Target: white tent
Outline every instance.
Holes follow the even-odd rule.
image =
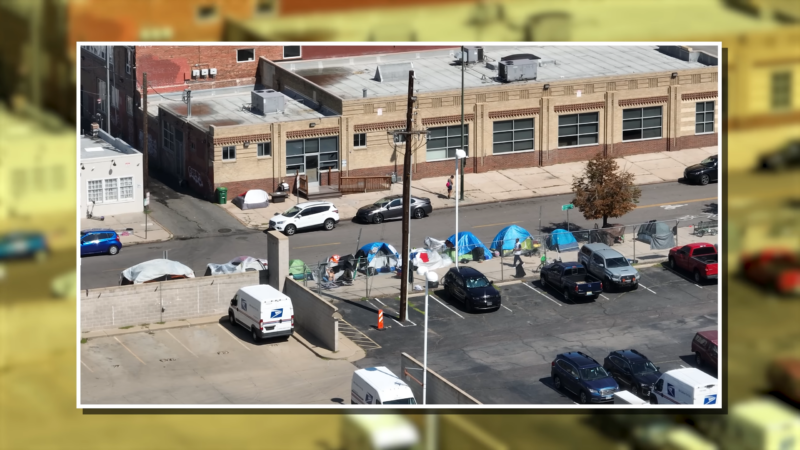
[[[418,267],[424,267],[430,270],[434,270],[451,265],[453,262],[449,256],[445,254],[441,254],[433,250],[425,248],[413,249],[411,252],[412,258],[412,265]]]
[[[209,263],[204,276],[227,274],[255,271],[267,270],[267,262],[268,261],[247,256],[240,256],[224,264],[219,264]]]
[[[252,189],[238,196],[232,200],[232,203],[243,210],[265,208],[269,205],[268,195],[265,191],[257,189]]]
[[[188,267],[178,262],[164,259],[156,259],[144,262],[125,270],[121,273],[120,282],[121,285],[134,284],[140,284],[153,281],[163,281],[182,278],[195,278],[194,272]]]

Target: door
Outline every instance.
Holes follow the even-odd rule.
[[[96,235],[86,235],[81,238],[81,244],[80,242],[81,250],[81,255],[91,254],[95,252],[96,243],[95,243]]]
[[[316,154],[312,155],[306,155],[305,161],[306,165],[305,167],[308,184],[309,191],[318,189],[319,185],[319,155]]]
[[[593,254],[591,259],[590,266],[589,266],[592,273],[594,273],[598,278],[602,280],[605,278],[605,274],[604,261],[602,257],[596,254]]]
[[[401,218],[403,210],[402,205],[402,199],[395,199],[388,204],[386,210],[387,219]]]
[[[100,239],[98,246],[98,251],[104,253],[108,252],[113,238],[113,233],[103,233],[99,235]]]
[[[454,281],[454,292],[456,297],[463,302],[465,301],[466,297],[466,288],[464,279],[460,275],[456,275]]]
[[[579,382],[578,373],[577,369],[570,364],[562,360],[560,363],[562,367],[564,374],[562,382],[567,389],[572,392],[576,394],[579,392]]]
[[[631,377],[630,368],[627,362],[618,357],[613,356],[609,358],[612,363],[612,373],[617,380],[621,384],[631,387]]]

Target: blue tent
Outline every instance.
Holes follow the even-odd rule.
[[[459,256],[472,252],[473,249],[477,247],[482,247],[484,250],[484,257],[487,261],[492,258],[490,250],[476,237],[470,232],[463,231],[459,233],[459,237],[458,246]],[[455,234],[448,239],[451,243],[455,244]]]
[[[560,252],[573,251],[578,251],[579,246],[574,236],[568,231],[561,229],[557,229],[550,235],[550,247]]]
[[[400,261],[399,254],[393,246],[387,243],[381,242],[373,242],[365,245],[355,253],[355,259],[362,258],[361,264],[359,265],[359,269],[366,267],[370,267],[375,268],[377,272],[392,271],[399,265],[401,265]],[[365,256],[368,262],[362,262]]]
[[[528,250],[532,250],[532,237],[528,231],[516,225],[510,225],[510,226],[503,228],[496,236],[492,242],[491,249],[497,251],[501,250],[499,246],[502,240],[502,251],[503,255],[507,255],[512,252],[517,238],[519,239],[523,249]]]

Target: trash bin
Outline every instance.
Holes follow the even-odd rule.
[[[275,192],[271,194],[272,196],[272,202],[275,203],[281,203],[285,202],[287,196],[287,192]]]
[[[218,199],[218,203],[221,204],[226,204],[227,202],[227,188],[225,187],[220,187],[217,189]]]

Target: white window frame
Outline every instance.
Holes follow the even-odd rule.
[[[282,59],[286,60],[295,59],[301,59],[302,57],[302,46],[298,45],[295,45],[291,46],[283,46],[282,49]],[[286,47],[298,47],[299,51],[299,55],[297,56],[293,56],[287,57],[286,54]]]
[[[695,119],[695,135],[711,134],[715,133],[716,127],[715,128],[716,116],[716,102],[713,100],[707,101],[696,102]],[[697,125],[699,124],[703,124],[704,129],[707,124],[711,123],[711,131],[697,132]],[[705,121],[705,114],[709,113],[709,111],[712,115],[712,121]],[[704,109],[703,113],[697,112],[697,106],[702,104],[704,105]],[[698,123],[697,117],[700,113],[704,116],[704,120]],[[711,104],[711,111],[705,109],[709,105],[707,104]]]
[[[272,154],[271,141],[266,141],[268,142],[264,142],[258,143],[256,145],[256,154],[258,158],[271,158]],[[264,155],[260,154],[260,153],[264,146],[267,146],[268,151],[267,153],[269,154]]]
[[[252,62],[256,61],[257,57],[256,56],[255,48],[242,48],[234,50],[236,51],[236,59],[237,63],[245,63]],[[244,50],[252,50],[253,54],[253,58],[252,59],[244,60],[240,60],[239,57],[239,51],[243,51]]]
[[[95,202],[98,204],[112,204],[133,202],[135,199],[135,184],[132,176],[125,177],[113,177],[87,180],[86,184],[87,196],[87,202],[92,202],[91,191],[89,187],[91,182],[100,182],[101,184],[100,192],[101,196],[101,200]],[[121,180],[126,180],[130,178],[131,197],[127,198],[122,198]],[[105,197],[108,189],[107,183],[112,180],[115,181],[116,198],[113,200],[109,200]]]
[[[130,75],[132,70],[132,50],[130,49],[126,49],[126,53],[125,70],[126,74]]]
[[[536,150],[535,142],[536,138],[535,131],[535,120],[532,116],[531,118],[523,118],[504,120],[494,121],[492,124],[492,155],[510,155],[528,152],[532,152]],[[501,143],[512,143],[512,151],[496,153],[494,145]],[[532,143],[533,148],[517,151],[513,149],[515,142],[526,142],[530,140]],[[494,125],[498,123],[503,123],[506,122],[511,122],[512,126],[511,130],[504,131],[494,131]],[[496,134],[501,133],[508,132],[512,133],[512,141],[503,141],[497,142],[495,139]],[[515,133],[519,131],[526,131],[528,130],[532,131],[532,135],[531,139],[516,139]],[[525,121],[530,119],[532,123],[532,128],[522,128],[518,129],[514,127],[517,121]]]
[[[365,148],[367,147],[367,143],[366,134],[368,133],[354,133],[354,137],[353,148]],[[359,145],[356,145],[356,136],[362,136],[363,138],[363,144]]]
[[[558,131],[556,136],[557,140],[557,148],[573,148],[595,146],[600,145],[599,141],[600,131],[601,131],[599,126],[600,120],[599,112],[595,111],[586,111],[588,112],[557,115],[558,125]],[[580,136],[596,134],[597,136],[597,143],[581,144],[566,146],[561,146],[558,140],[560,140],[560,128],[570,126],[574,124],[560,125],[560,118],[573,115],[578,116],[578,121],[574,125],[578,127],[578,134],[574,135],[578,137],[578,143],[580,140]],[[580,124],[586,125],[591,124],[597,124],[598,129],[596,133],[588,133],[580,134]],[[597,122],[588,122],[580,123],[580,115],[597,114]],[[567,136],[573,136],[572,134]]]
[[[235,144],[230,146],[223,146],[222,149],[222,161],[228,162],[232,162],[236,161],[236,148]],[[233,158],[226,158],[225,155],[226,150],[228,151],[233,150]]]
[[[663,106],[659,105],[657,106],[648,106],[633,108],[629,108],[623,109],[622,132],[622,142],[633,142],[651,140],[662,139],[664,134],[663,132],[664,124],[664,110]],[[637,130],[641,132],[641,137],[637,139],[625,139],[624,134],[625,132],[630,130]],[[659,127],[644,127],[644,120],[647,119],[657,118],[661,119]],[[654,116],[644,117],[644,110],[650,108],[660,108],[660,116]],[[633,110],[641,110],[641,115],[637,118],[632,118],[624,119],[625,111],[631,111]],[[660,129],[659,136],[645,138],[644,135],[645,130],[650,130],[656,128]],[[630,122],[637,120],[641,121],[641,126],[637,128],[632,128],[628,130],[625,129],[625,121]]]

